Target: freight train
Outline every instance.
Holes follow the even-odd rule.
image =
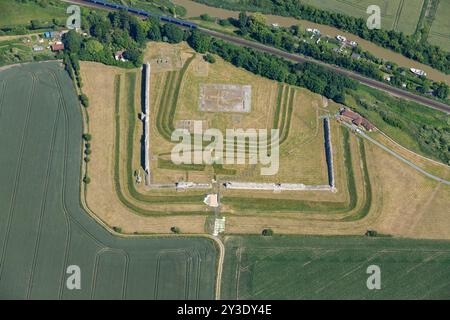
[[[100,0],[83,0],[83,1],[99,5],[118,10],[124,10],[130,13],[137,14],[142,16],[151,17],[155,17],[161,20],[161,21],[171,23],[184,27],[195,29],[197,28],[197,24],[179,19],[167,16],[162,16],[142,10],[128,7],[119,4],[113,3],[108,2]]]

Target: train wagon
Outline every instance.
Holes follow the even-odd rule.
[[[142,10],[134,8],[127,7],[119,4],[113,3],[108,2],[100,0],[85,0],[83,1],[88,2],[114,9],[119,10],[124,10],[131,13],[136,14],[147,17],[155,17],[159,18],[162,22],[172,23],[180,26],[189,28],[193,29],[197,28],[197,24],[168,16],[162,16]]]

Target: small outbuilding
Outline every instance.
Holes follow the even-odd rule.
[[[39,52],[44,50],[44,47],[40,46],[33,46],[33,48],[32,48],[34,52]]]
[[[346,120],[353,123],[355,125],[359,127],[362,127],[369,132],[375,130],[375,126],[373,125],[366,119],[357,113],[347,108],[343,108],[342,110],[341,108],[340,115],[342,120]]]
[[[51,50],[54,52],[58,52],[64,50],[64,44],[61,42],[56,42],[56,43],[51,45]]]
[[[204,202],[207,206],[215,208],[219,207],[218,199],[218,195],[216,193],[205,195]]]
[[[116,61],[120,61],[125,62],[127,61],[124,57],[125,50],[120,50],[116,52],[115,51],[114,57]]]

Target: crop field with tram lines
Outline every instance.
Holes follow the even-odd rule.
[[[354,237],[281,236],[270,238],[256,237],[229,236],[225,238],[226,252],[223,277],[222,299],[375,299],[450,299],[450,246],[449,242],[383,238],[374,239]],[[378,265],[381,270],[381,290],[368,290],[366,283],[368,276],[366,269],[372,265]]]
[[[450,218],[448,211],[450,167],[422,156],[405,147],[408,143],[383,128],[371,114],[360,113],[378,127],[372,132],[344,125],[337,113],[344,106],[299,87],[267,79],[238,68],[215,55],[212,60],[189,47],[186,42],[171,44],[164,42],[148,42],[143,63],[150,62],[151,68],[149,92],[145,92],[145,69],[114,67],[94,62],[80,61],[80,88],[71,80],[60,61],[19,64],[0,68],[0,221],[0,299],[172,299],[187,300],[210,299],[450,299]],[[261,164],[237,165],[175,164],[171,158],[173,130],[181,128],[192,132],[199,121],[204,129],[280,129],[280,169],[273,177],[260,175]],[[448,37],[448,1],[416,0],[303,0],[318,8],[365,18],[367,5],[375,4],[381,6],[382,28],[413,34],[423,26],[430,27],[427,41],[437,44]],[[109,0],[88,0],[93,6],[160,18],[161,22],[196,29],[196,23],[178,19],[187,11],[168,0]],[[35,35],[5,37],[0,44],[0,65],[54,59],[54,55],[31,53],[32,45],[40,38]],[[37,15],[46,20],[64,18],[64,2],[54,1],[44,9],[40,2],[25,2],[21,14],[0,13],[0,27],[25,26]],[[243,190],[228,188],[228,182],[276,186],[295,184],[308,188],[293,190],[247,188]],[[381,290],[367,290],[368,266],[381,267]],[[81,290],[70,290],[66,284],[72,266],[81,268]],[[203,189],[184,189],[178,186],[187,182],[211,186]],[[87,95],[90,107],[81,108],[79,92]],[[414,116],[426,119],[432,113],[443,116],[432,109]],[[217,193],[218,208],[210,207],[211,193]],[[150,96],[150,113],[145,115],[144,97]],[[143,167],[148,158],[151,169],[147,176]],[[225,3],[242,3],[248,0],[226,0]],[[92,134],[92,141],[82,137],[84,133]],[[434,5],[431,16],[427,16],[430,3]],[[441,178],[433,179],[420,168]],[[396,152],[387,152],[377,142]],[[195,0],[214,4],[217,0]],[[375,103],[386,103],[374,96]],[[363,100],[345,100],[358,104]]]
[[[399,31],[409,35],[415,33],[418,25],[420,23],[422,11],[425,10],[424,5],[424,0],[301,0],[302,4],[307,4],[319,9],[343,14],[360,18],[367,19],[369,15],[366,11],[370,5],[376,5],[380,7],[381,13],[381,27],[382,29]],[[263,0],[256,3],[251,0],[192,0],[192,1],[220,8],[224,8],[234,10],[239,10],[243,8],[253,8],[252,11],[258,11],[257,8],[272,7],[272,0]],[[175,1],[173,2],[180,5],[182,4],[189,8],[191,0],[187,1]]]
[[[432,44],[441,46],[444,50],[450,51],[450,24],[449,20],[450,8],[450,2],[441,0],[439,3],[435,13],[434,20],[431,27],[430,32],[427,39]]]
[[[370,5],[378,5],[381,10],[381,26],[383,29],[400,31],[406,34],[413,34],[416,30],[422,10],[424,2],[424,0],[341,0],[304,0],[303,2],[321,9],[332,11],[365,19],[369,16],[366,11]]]
[[[151,237],[147,238],[114,236],[82,209],[80,202],[80,177],[82,121],[78,102],[71,80],[58,63],[40,63],[14,67],[0,72],[0,144],[5,151],[0,154],[1,169],[0,200],[0,299],[26,299],[136,298],[159,299],[167,298],[186,299],[213,299],[216,268],[216,250],[212,241],[205,238],[162,237]],[[66,285],[66,268],[72,264],[81,268],[81,290],[67,290]]]

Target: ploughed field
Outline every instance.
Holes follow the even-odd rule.
[[[3,150],[0,154],[0,286],[0,299],[103,299],[145,298],[152,299],[214,299],[216,260],[216,251],[212,241],[200,238],[184,238],[162,237],[142,238],[134,237],[122,238],[111,234],[83,210],[80,203],[80,176],[82,120],[78,102],[72,82],[62,67],[57,62],[22,65],[5,70],[0,73],[0,145]],[[68,266],[79,266],[81,273],[81,290],[68,290],[66,284]]]

